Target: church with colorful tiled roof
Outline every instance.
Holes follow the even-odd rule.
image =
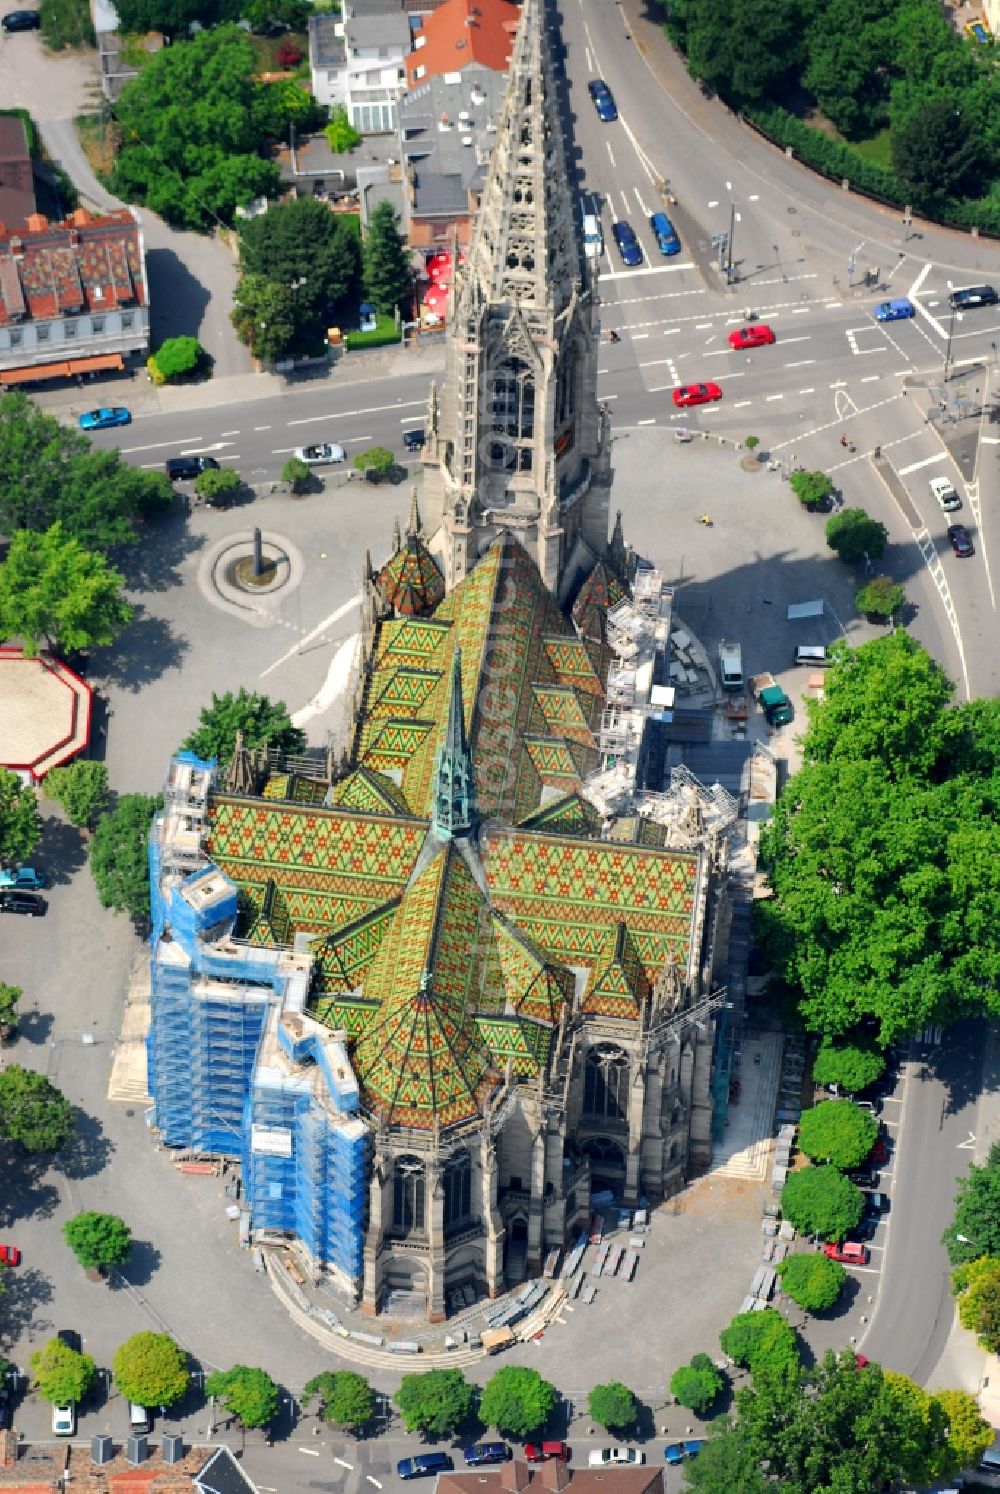
[[[238,744],[223,770],[183,754],[172,762],[150,849],[153,915],[151,1024],[147,1044],[154,1123],[166,1145],[240,1160],[247,1240],[290,1243],[310,1276],[328,1275],[371,1314],[415,1298],[435,1322],[470,1291],[495,1297],[587,1226],[593,1193],[606,1189],[626,1204],[668,1196],[710,1158],[714,941],[724,899],[716,849],[640,816],[612,814],[591,786],[614,765],[607,748],[608,614],[629,604],[630,566],[619,523],[608,540],[609,436],[596,400],[597,291],[575,234],[541,0],[525,0],[501,129],[467,266],[459,280],[444,393],[432,392],[423,486],[427,528],[416,499],[390,558],[378,569],[366,558],[351,732],[337,767],[269,762]],[[469,421],[480,436],[466,454],[463,431]]]

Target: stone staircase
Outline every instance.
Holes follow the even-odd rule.
[[[773,1126],[783,1044],[781,1034],[765,1033],[743,1041],[741,1069],[741,1103],[730,1107],[730,1120],[724,1140],[713,1149],[713,1173],[724,1176],[764,1180],[769,1176],[771,1151],[774,1143]],[[760,1063],[754,1062],[759,1054]]]

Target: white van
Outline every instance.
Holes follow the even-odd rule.
[[[152,1428],[152,1420],[148,1409],[136,1403],[129,1402],[129,1419],[130,1431],[133,1435],[138,1434],[148,1434]]]
[[[795,665],[804,665],[814,667],[828,667],[833,661],[825,645],[796,645],[794,659]]]
[[[583,216],[583,237],[586,256],[590,259],[597,260],[603,252],[603,241],[600,220],[596,214],[588,213]]]

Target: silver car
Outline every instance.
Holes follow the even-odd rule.
[[[335,464],[343,463],[345,459],[345,451],[342,445],[334,443],[322,443],[295,449],[294,457],[308,465]]]

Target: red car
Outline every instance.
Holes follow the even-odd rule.
[[[530,1463],[537,1463],[552,1459],[557,1459],[563,1461],[570,1461],[570,1449],[564,1441],[544,1441],[540,1444],[529,1443],[524,1446],[524,1453],[526,1461]]]
[[[828,1243],[823,1246],[823,1252],[829,1259],[855,1265],[866,1265],[870,1259],[870,1253],[864,1245],[854,1242],[841,1242],[839,1243]]]
[[[18,1247],[14,1245],[0,1244],[0,1264],[5,1264],[9,1266],[15,1266],[19,1264],[21,1260],[21,1253]]]
[[[721,387],[714,383],[701,383],[676,387],[672,393],[673,401],[676,407],[684,407],[695,406],[721,399],[722,395]]]
[[[731,347],[735,350],[757,347],[774,343],[776,339],[773,330],[767,324],[756,324],[734,330],[729,335],[728,340]]]

